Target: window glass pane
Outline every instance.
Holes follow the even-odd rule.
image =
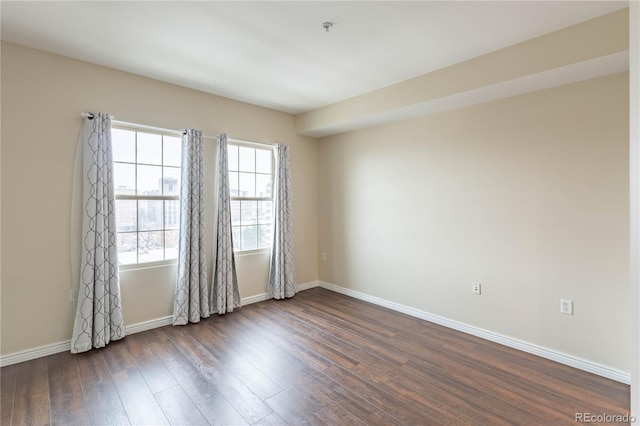
[[[134,131],[119,129],[112,129],[112,147],[113,161],[124,162],[135,162],[136,147],[135,144],[135,133]]]
[[[232,226],[238,226],[241,224],[240,221],[240,201],[233,200],[230,202],[231,206],[231,216]]]
[[[139,230],[163,230],[163,200],[138,200],[138,222]]]
[[[230,171],[238,171],[238,146],[230,145],[228,145],[228,167]]]
[[[182,142],[179,136],[155,134],[143,131],[112,128],[112,142],[114,161],[114,183],[116,194],[132,196],[158,195],[179,196],[180,192]],[[180,200],[130,200],[120,199],[115,202],[119,263],[124,264],[132,264],[177,258],[179,237]],[[236,175],[236,189],[239,180]]]
[[[130,195],[135,194],[135,165],[133,164],[114,163],[114,185],[115,193],[118,194]]]
[[[162,180],[162,166],[153,166],[137,165],[137,194],[142,195],[161,195],[161,189],[160,185]]]
[[[164,200],[164,221],[165,229],[179,229],[180,211],[180,200]]]
[[[243,147],[239,147],[239,170],[247,172],[255,172],[255,149]]]
[[[268,150],[256,149],[256,173],[263,173],[272,174],[272,151]]]
[[[241,239],[241,235],[240,226],[233,226],[232,229],[232,236],[234,251],[237,251],[242,249]]]
[[[273,191],[272,175],[273,171],[273,150],[247,147],[229,144],[228,147],[230,191],[231,197],[236,199],[231,201],[234,250],[239,251],[254,250],[258,248],[269,248],[271,244],[273,225],[272,211],[273,205],[272,201],[257,201],[256,198],[271,198]],[[246,198],[255,198],[253,200],[247,200]]]
[[[127,233],[123,234],[117,233],[118,244],[118,259],[120,264],[130,264],[137,263],[137,233]]]
[[[164,165],[180,167],[181,165],[181,139],[178,137],[163,136],[163,163]]]
[[[137,132],[137,163],[162,165],[162,136],[157,134],[153,134],[141,132]]]
[[[181,169],[173,167],[163,167],[163,171],[162,186],[163,195],[180,195],[180,187]]]
[[[258,212],[257,210],[258,222],[260,224],[272,224],[272,201],[258,201]]]
[[[136,200],[116,200],[116,228],[117,232],[137,231],[137,204]]]
[[[163,231],[156,231],[152,232],[138,232],[138,243],[139,247],[138,252],[139,257],[138,262],[147,262],[163,260]]]
[[[237,172],[230,172],[229,174],[229,178],[230,196],[234,197],[239,195],[239,185],[238,181],[239,177]]]
[[[170,230],[165,232],[165,259],[176,259],[178,256],[178,244],[179,230]]]
[[[241,224],[244,225],[257,224],[257,201],[241,201]]]
[[[266,225],[262,225],[258,226],[258,248],[271,248],[272,237],[273,233],[273,226],[270,224]]]
[[[251,173],[239,173],[239,196],[244,197],[255,197],[255,174]]]
[[[271,197],[272,190],[271,175],[261,174],[256,174],[256,197],[266,198]]]
[[[242,238],[242,250],[253,250],[257,249],[257,226],[253,225],[253,226],[241,226]]]

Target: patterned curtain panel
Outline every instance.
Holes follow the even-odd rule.
[[[207,277],[207,263],[205,241],[205,210],[203,164],[203,151],[202,132],[198,130],[188,129],[182,137],[182,149],[180,207],[180,222],[178,268],[175,299],[174,303],[173,320],[173,325],[183,325],[189,322],[196,323],[210,315],[209,296]]]
[[[122,315],[118,265],[111,137],[111,119],[108,114],[98,113],[91,118],[85,118],[82,141],[83,161],[83,214],[82,237],[82,255],[77,307],[71,343],[71,353],[78,353],[105,346],[112,340],[118,340],[125,336],[126,330]]]
[[[275,201],[274,206],[275,217],[273,245],[271,254],[269,278],[267,292],[270,297],[277,299],[291,298],[296,294],[297,288],[295,274],[294,255],[292,203],[288,145],[277,144],[276,151]]]
[[[211,308],[219,314],[223,314],[241,306],[241,301],[238,288],[232,237],[230,197],[228,170],[228,160],[227,137],[225,133],[219,137],[217,189],[217,223],[215,239],[216,243],[215,270],[213,276],[213,283]]]

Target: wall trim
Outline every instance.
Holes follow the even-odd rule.
[[[241,305],[244,306],[251,304],[256,303],[270,299],[266,293],[256,295],[242,298]],[[297,288],[297,292],[303,291],[312,288],[319,286],[319,281],[314,281],[305,283],[301,284],[298,284]]]
[[[497,333],[443,317],[357,291],[329,283],[320,281],[319,287],[375,304],[399,312],[478,337],[557,362],[572,367],[610,379],[629,385],[631,381],[630,373],[622,371],[557,351]]]
[[[173,323],[173,315],[142,322],[128,326],[126,326],[126,335],[129,335],[153,329],[162,327]]]
[[[5,355],[0,357],[0,367],[7,366],[71,350],[71,341],[67,340],[61,342],[55,343]],[[140,322],[126,327],[126,335],[129,335],[161,327],[172,324],[173,316],[166,316],[151,320]],[[241,305],[243,306],[263,301],[268,299],[267,293],[251,296],[241,299]],[[298,292],[319,286],[319,280],[298,285]]]
[[[257,295],[246,297],[241,299],[241,306],[245,306],[251,304],[260,302],[269,299],[267,293],[263,293]]]
[[[42,346],[31,349],[10,354],[0,357],[0,367],[4,367],[10,365],[43,357],[71,350],[71,340],[61,342]]]

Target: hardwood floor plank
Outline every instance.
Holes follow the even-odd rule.
[[[403,400],[403,395],[395,395],[391,394],[362,378],[338,367],[331,367],[323,371],[326,375],[350,388],[378,407],[407,424],[433,424],[440,423],[437,417],[433,417],[432,414],[437,414],[423,412],[411,406]],[[455,424],[472,424],[472,422],[461,419],[457,413],[452,413],[452,417],[461,422]]]
[[[306,350],[299,359],[293,356],[295,352],[295,345],[280,336],[266,332],[263,328],[248,318],[241,312],[236,316],[236,320],[228,328],[235,331],[244,338],[234,340],[234,345],[240,345],[243,350],[251,354],[248,360],[254,364],[260,363],[264,366],[260,370],[283,389],[288,389],[291,383],[295,382],[300,375],[307,375],[326,366],[328,361]],[[278,375],[270,374],[272,369],[280,371]]]
[[[324,360],[319,365],[324,368],[329,365],[337,364],[346,369],[350,369],[357,365],[358,361],[345,353],[341,349],[327,344],[321,340],[321,333],[317,332],[310,334],[304,332],[290,325],[288,317],[278,314],[283,311],[274,304],[265,304],[266,309],[256,309],[247,312],[249,316],[265,327],[278,331],[278,335],[294,343],[296,348],[306,351],[310,351],[319,356]]]
[[[277,415],[290,425],[305,424],[311,424],[311,419],[315,411],[319,410],[323,406],[312,399],[300,394],[285,390],[267,399],[266,402],[273,410]]]
[[[311,313],[307,310],[302,309],[298,310],[291,306],[292,313],[304,320],[317,325],[327,330],[340,339],[347,341],[382,358],[395,362],[400,365],[406,362],[408,358],[398,351],[390,348],[381,338],[372,336],[372,332],[350,326],[349,324],[321,312],[315,311]]]
[[[398,364],[371,353],[357,346],[339,338],[316,324],[307,321],[285,310],[275,308],[273,305],[266,305],[262,309],[267,310],[271,316],[278,319],[281,325],[296,329],[303,335],[312,336],[314,341],[322,342],[323,344],[340,352],[346,356],[350,363],[355,365],[362,363],[372,366],[376,366],[379,371],[386,371],[397,368]],[[337,362],[340,366],[346,369],[353,368],[347,363]]]
[[[227,370],[237,378],[263,401],[280,392],[282,389],[250,363],[243,358],[238,356],[235,352],[230,350],[229,345],[218,337],[212,329],[208,327],[190,327],[186,330],[197,340],[215,357],[224,365]]]
[[[584,392],[580,392],[579,387],[570,390],[572,381],[566,387],[562,385],[567,373],[576,374],[577,370],[543,359],[477,338],[448,330],[446,338],[439,338],[436,332],[435,340],[421,338],[422,328],[437,329],[440,333],[445,328],[425,322],[423,326],[416,324],[402,332],[397,333],[396,337],[388,341],[389,345],[408,355],[409,359],[419,363],[429,359],[440,359],[440,363],[449,363],[453,357],[452,368],[468,365],[466,377],[473,377],[473,383],[489,383],[496,374],[501,374],[506,379],[521,376],[521,380],[513,380],[515,387],[511,389],[517,394],[521,389],[523,396],[531,393],[538,399],[537,404],[545,405],[546,415],[554,417],[559,416],[564,420],[575,411],[588,411],[587,407],[579,401],[584,398]],[[362,305],[361,314],[367,310],[376,313],[365,316],[373,317],[390,310],[377,306],[365,304],[359,301]],[[500,386],[484,388],[482,393],[492,395],[494,400],[505,397]],[[603,412],[611,412],[612,407],[620,407],[620,401],[616,401],[611,405],[598,403],[594,405]],[[545,380],[545,364],[552,364],[556,372],[553,378],[549,377]],[[622,396],[621,400],[624,407],[629,394],[618,386],[614,396]],[[570,399],[573,404],[573,410],[568,414],[566,407]],[[518,411],[519,404],[514,402],[507,409]],[[334,307],[340,304],[324,301]],[[585,377],[585,373],[579,372],[578,377]],[[557,393],[558,388],[564,389],[564,393]],[[586,399],[589,400],[596,395],[587,395]],[[455,341],[459,334],[462,343]],[[477,373],[484,373],[485,381],[481,377]],[[494,407],[499,414],[502,407]],[[533,417],[540,410],[529,413]],[[519,362],[513,362],[514,353]],[[532,373],[534,380],[528,380]],[[407,315],[400,315],[404,320]],[[609,384],[613,382],[605,380]],[[315,303],[314,309],[318,307]]]
[[[313,388],[327,397],[328,401],[325,401],[325,406],[332,407],[337,406],[370,425],[399,425],[404,423],[398,418],[393,416],[374,404],[364,399],[354,391],[333,380],[323,372],[321,372],[304,377],[302,388]]]
[[[253,423],[273,412],[260,398],[232,374],[227,371],[214,356],[210,353],[182,327],[175,327],[167,331],[169,337],[175,344],[178,349],[199,371],[207,380],[216,385],[217,389],[248,423]]]
[[[283,387],[296,394],[310,394],[322,405],[335,403],[343,407],[348,411],[367,419],[367,424],[402,424],[399,420],[379,411],[378,409],[356,395],[342,388],[305,363],[302,359],[296,358],[296,351],[291,351],[292,347],[284,343],[276,344],[279,339],[266,339],[261,329],[253,321],[242,324],[242,321],[234,321],[232,327],[238,328],[236,334],[243,337],[240,342],[230,342],[231,336],[224,337],[233,348],[242,345],[242,352],[236,356],[245,356],[257,365],[266,374],[271,375],[274,381],[281,381]]]
[[[169,339],[164,330],[171,327],[164,327],[160,329],[150,330],[148,334],[152,350],[171,372],[184,391],[190,398],[208,422],[213,425],[241,425],[248,424],[245,420],[225,398],[221,395],[216,386],[199,373],[197,368],[188,361]]]
[[[253,424],[255,426],[280,426],[287,425],[287,423],[274,412],[269,415]]]
[[[343,310],[339,304],[322,302],[322,299],[316,298],[307,298],[304,302],[305,308],[312,308],[319,311],[373,333],[377,336],[387,338],[392,338],[398,333],[403,331],[401,329],[395,330],[391,327],[377,321],[372,321],[368,318],[361,318],[353,314],[351,310]]]
[[[333,350],[340,353],[355,365],[362,363],[369,363],[374,364],[386,369],[396,368],[403,363],[396,362],[377,353],[373,353],[358,345],[357,338],[348,333],[337,336],[325,327],[321,326],[318,322],[312,321],[307,318],[276,308],[272,306],[267,305],[261,309],[269,310],[270,314],[282,325],[296,329],[300,335],[308,335],[313,336],[313,339],[324,344]],[[342,368],[349,369],[349,364],[345,363],[337,362]]]
[[[21,363],[16,379],[16,383],[12,419],[12,425],[30,425],[30,426],[50,424],[50,412],[49,389],[47,363],[47,358],[40,358],[29,362]]]
[[[11,425],[12,417],[16,385],[16,379],[20,368],[20,364],[16,364],[0,368],[0,425]]]
[[[51,424],[56,425],[78,425],[78,426],[90,424],[90,418],[85,406],[84,396],[76,362],[76,357],[69,352],[64,352],[47,357],[48,366],[51,419]]]
[[[151,348],[147,333],[139,333],[125,337],[124,342],[129,352],[135,360],[135,364],[150,390],[154,394],[163,390],[171,388],[177,385],[177,381],[166,366],[155,354]]]
[[[421,393],[428,394],[440,401],[447,400],[451,403],[462,404],[459,408],[469,405],[468,409],[460,411],[470,413],[476,407],[492,408],[482,415],[486,422],[499,423],[503,417],[501,413],[505,413],[517,416],[525,414],[529,414],[518,408],[507,404],[502,401],[483,392],[477,392],[469,393],[466,385],[459,382],[451,381],[446,377],[434,381],[427,377],[416,380],[416,377],[398,368],[396,364],[387,362],[365,351],[352,350],[353,346],[346,342],[333,339],[332,344],[336,347],[350,352],[353,358],[379,372],[383,373]],[[281,310],[271,309],[270,314],[278,319],[280,324],[294,324],[282,319],[284,314]],[[296,320],[294,325],[301,330],[308,326],[304,321]],[[323,339],[316,332],[314,339]],[[444,382],[448,386],[439,386]],[[540,417],[538,422],[543,423]]]
[[[120,340],[114,341],[109,344],[109,350],[102,352],[104,359],[110,373],[114,374],[120,371],[126,370],[136,365],[135,359],[128,350],[125,341],[128,339],[126,338]]]
[[[168,422],[153,395],[136,367],[131,367],[112,374],[114,383],[130,422],[135,425],[167,425]]]
[[[183,327],[169,326],[132,335],[105,348],[77,355],[65,353],[1,368],[1,424],[158,424],[271,425],[302,424],[389,425],[474,424],[563,425],[575,424],[575,412],[627,414],[630,407],[629,386],[377,306],[316,287],[283,301],[269,300]]]
[[[602,413],[612,408],[599,402],[590,403],[586,401],[592,401],[595,394],[591,389],[585,389],[572,383],[569,377],[557,370],[557,376],[549,375],[544,366],[550,364],[556,364],[547,360],[537,359],[531,356],[528,363],[522,363],[523,354],[514,351],[507,353],[495,348],[470,351],[447,348],[447,356],[455,356],[459,362],[465,362],[471,364],[475,370],[481,370],[493,375],[499,374],[505,377],[518,377],[525,379],[528,387],[540,395],[548,395],[549,401],[555,401],[554,405],[564,406],[568,395],[576,404],[576,409],[583,410],[597,410]],[[418,347],[414,344],[414,348],[407,351],[417,355],[423,353],[424,347]],[[567,371],[574,370],[565,366]]]
[[[357,426],[368,424],[340,406],[333,404],[325,406],[314,413],[314,416],[322,422],[320,423],[331,425],[350,425]]]
[[[109,347],[103,349],[93,350],[83,353],[75,355],[78,372],[83,390],[85,402],[85,406],[88,412],[92,424],[107,424],[124,425],[131,424],[114,384],[103,357],[102,352],[109,349]]]
[[[209,424],[204,416],[200,412],[193,402],[179,384],[172,387],[156,393],[155,397],[160,407],[171,425],[207,425]]]

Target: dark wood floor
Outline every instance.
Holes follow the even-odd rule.
[[[176,424],[254,424],[259,425],[310,424],[417,424],[421,425],[440,424],[525,424],[548,425],[575,424],[575,413],[626,414],[631,406],[628,386],[322,289],[316,288],[299,293],[292,300],[263,302],[189,326],[165,327],[129,336],[102,349],[79,355],[64,353],[1,368],[1,425]]]

